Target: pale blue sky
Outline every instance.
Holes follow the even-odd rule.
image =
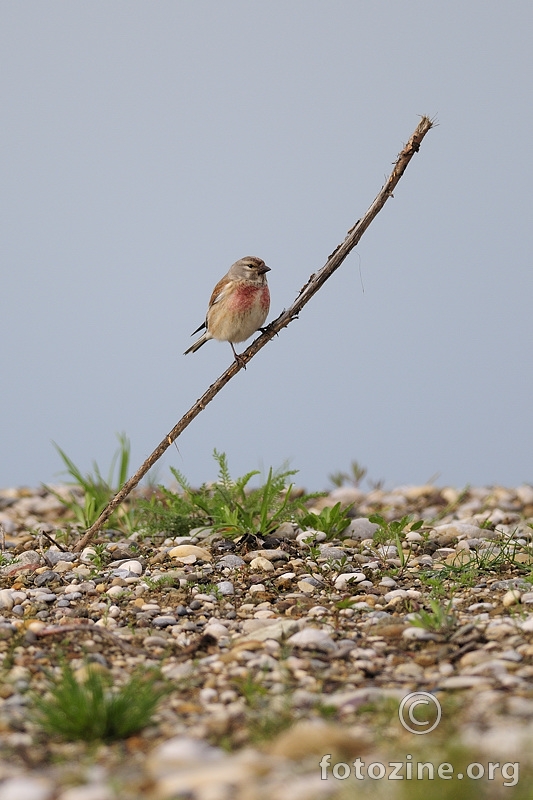
[[[272,318],[288,305],[373,199],[421,114],[437,115],[440,126],[430,132],[390,201],[347,261],[291,325],[253,360],[193,423],[163,461],[158,477],[167,481],[170,462],[196,483],[215,478],[213,447],[226,452],[234,474],[291,461],[299,483],[314,490],[328,486],[327,475],[356,459],[387,486],[424,482],[438,472],[438,485],[533,482],[532,443],[532,142],[533,8],[530,2],[374,2],[327,0],[210,1],[160,0],[3,0],[0,4],[0,84],[3,122],[0,185],[2,230],[0,487],[53,481],[62,466],[51,442],[56,441],[84,471],[95,460],[106,470],[120,430],[130,435],[134,470],[231,360],[230,345],[211,342],[194,355],[182,356],[204,315],[211,290],[233,261],[247,254],[262,256],[271,269]]]

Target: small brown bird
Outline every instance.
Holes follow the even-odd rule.
[[[216,285],[211,296],[205,321],[192,335],[206,329],[200,337],[185,353],[195,352],[210,339],[230,342],[235,359],[239,363],[239,355],[235,352],[234,344],[247,340],[263,325],[269,312],[270,296],[266,275],[270,269],[259,257],[247,256],[234,263],[226,274]]]

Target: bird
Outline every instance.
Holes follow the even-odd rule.
[[[268,315],[270,304],[270,295],[266,275],[270,269],[263,260],[255,256],[247,256],[235,262],[224,277],[216,284],[210,299],[206,319],[191,335],[195,335],[205,328],[205,332],[185,351],[184,355],[196,351],[210,339],[229,342],[236,361],[240,364],[240,356],[235,352],[234,344],[247,340],[262,326]]]

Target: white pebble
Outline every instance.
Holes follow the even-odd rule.
[[[504,607],[509,607],[516,604],[520,602],[521,593],[518,589],[513,589],[506,592],[502,599],[502,603]]]
[[[349,583],[359,583],[362,581],[366,580],[366,576],[362,573],[341,573],[335,580],[334,585],[336,590],[343,591]]]
[[[0,787],[0,800],[50,800],[55,793],[54,789],[49,782],[43,779],[26,777],[8,778]]]
[[[438,637],[426,630],[422,628],[416,627],[409,627],[403,631],[402,638],[408,640],[412,640],[429,641],[438,639]]]
[[[273,571],[276,569],[270,561],[263,557],[255,557],[250,563],[251,569],[261,571],[268,572]]]
[[[106,592],[106,594],[110,597],[117,597],[122,595],[125,591],[125,587],[114,585],[109,588]]]
[[[210,622],[204,629],[204,634],[208,634],[212,636],[217,640],[224,636],[228,636],[228,631],[227,627],[220,622],[216,621],[217,622]]]
[[[130,560],[120,565],[120,569],[128,571],[137,575],[141,575],[143,571],[142,565],[139,561],[135,560]]]
[[[109,787],[103,784],[89,784],[69,788],[64,792],[59,795],[58,800],[113,800],[116,796],[113,790]]]
[[[408,594],[407,590],[399,589],[395,589],[385,594],[383,599],[388,602],[396,598],[407,598]]]
[[[11,611],[15,603],[11,590],[7,589],[2,589],[0,592],[0,610],[4,610]]]
[[[288,643],[305,649],[317,649],[330,652],[336,649],[335,643],[329,635],[321,629],[308,627],[289,637]]]

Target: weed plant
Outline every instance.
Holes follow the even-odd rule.
[[[248,488],[249,481],[260,472],[252,471],[234,480],[230,475],[226,455],[215,450],[213,456],[218,465],[218,480],[212,485],[203,484],[199,489],[193,489],[182,473],[175,469],[170,468],[180,490],[176,493],[164,487],[160,487],[161,496],[154,496],[148,501],[141,502],[141,525],[149,532],[165,531],[170,535],[185,535],[194,527],[205,527],[229,537],[234,537],[249,533],[267,535],[277,528],[282,522],[295,519],[306,513],[305,502],[318,494],[297,498],[291,496],[293,485],[288,483],[288,478],[297,471],[270,468],[265,483],[257,488]]]
[[[446,605],[442,605],[437,599],[429,598],[430,611],[422,609],[410,617],[410,625],[421,628],[429,632],[444,635],[450,634],[457,624],[457,618],[452,608],[452,601],[450,600]]]
[[[155,672],[134,673],[122,687],[115,687],[110,676],[88,666],[85,680],[78,680],[70,665],[65,663],[58,678],[51,679],[47,695],[34,697],[35,720],[44,733],[69,741],[106,741],[123,739],[139,731],[148,725],[160,699],[169,692],[169,688],[163,684]]]
[[[72,514],[76,522],[84,529],[88,528],[97,520],[101,513],[127,479],[128,475],[130,456],[130,442],[125,434],[118,434],[119,446],[112,459],[107,479],[104,478],[96,462],[93,462],[93,473],[84,475],[69,457],[58,445],[54,444],[66,468],[66,472],[71,478],[70,485],[77,487],[78,493],[72,490],[67,497],[58,493],[49,486],[44,485],[45,489],[57,498],[62,505]],[[130,533],[134,530],[134,522],[133,511],[120,506],[111,516],[107,524],[112,527],[116,527],[125,532]],[[79,499],[81,493],[83,500]]]
[[[407,515],[398,520],[387,522],[382,515],[376,513],[369,516],[369,521],[380,526],[373,535],[373,539],[376,545],[380,545],[393,543],[396,547],[400,564],[400,568],[397,574],[397,577],[401,576],[407,568],[411,551],[411,547],[406,552],[403,548],[403,543],[408,532],[420,530],[424,524],[423,519],[412,523],[412,517]]]
[[[350,523],[350,513],[352,505],[343,508],[340,502],[332,507],[326,507],[321,510],[319,514],[309,512],[301,517],[299,521],[300,526],[304,529],[311,528],[325,533],[328,541],[340,537]]]

